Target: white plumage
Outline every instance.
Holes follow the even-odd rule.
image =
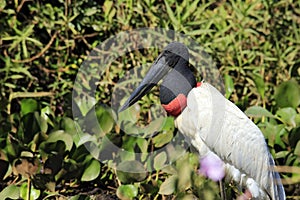
[[[196,80],[194,74],[189,68],[189,54],[188,49],[184,44],[177,42],[172,42],[164,48],[162,52],[155,61],[138,87],[133,92],[125,103],[120,109],[120,112],[132,105],[140,99],[147,93],[163,78],[163,81],[160,87],[160,100],[168,114],[177,117],[175,120],[175,125],[192,143],[195,148],[197,148],[201,157],[208,156],[217,157],[224,162],[227,179],[232,179],[236,182],[247,187],[247,193],[256,199],[261,199],[284,200],[285,196],[284,190],[280,180],[280,176],[274,169],[274,161],[268,150],[264,137],[259,128],[241,111],[231,102],[226,99],[221,93],[208,83],[203,83],[200,87],[194,88],[196,85]],[[183,101],[182,96],[187,96],[187,105],[185,108],[185,98]]]
[[[204,83],[199,87],[192,89],[188,95],[187,100],[187,106],[184,110],[175,120],[175,125],[180,131],[191,139],[193,146],[197,148],[201,157],[205,156],[210,153],[215,154],[225,163],[226,177],[232,179],[236,182],[246,186],[254,198],[261,199],[267,199],[280,200],[285,199],[285,195],[283,187],[281,183],[279,175],[274,169],[274,161],[268,150],[264,137],[259,128],[237,107],[233,103],[229,101],[216,89],[208,83]]]

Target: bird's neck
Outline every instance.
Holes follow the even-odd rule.
[[[184,109],[186,106],[188,93],[195,87],[196,87],[196,80],[193,73],[188,67],[188,63],[183,61],[184,62],[178,62],[176,66],[168,73],[164,79],[162,84],[160,87],[160,100],[162,105],[169,115],[175,116],[175,117],[179,115]]]

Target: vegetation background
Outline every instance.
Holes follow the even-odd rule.
[[[111,36],[122,31],[145,27],[161,27],[183,33],[201,44],[217,64],[225,85],[225,96],[239,106],[261,129],[280,172],[289,199],[300,199],[300,141],[300,86],[300,1],[286,0],[271,1],[257,0],[206,1],[202,0],[149,0],[141,1],[123,0],[111,1],[73,0],[61,1],[0,0],[0,7],[0,156],[0,199],[146,199],[191,199],[195,197],[201,199],[220,199],[218,185],[198,174],[199,162],[196,154],[189,152],[166,168],[160,168],[170,160],[168,153],[156,153],[152,162],[147,159],[147,152],[160,148],[172,140],[174,130],[172,118],[167,118],[164,127],[144,129],[144,135],[156,132],[162,133],[152,138],[128,136],[118,129],[112,117],[113,113],[105,105],[110,105],[110,94],[115,83],[123,76],[125,71],[141,64],[153,61],[158,52],[151,50],[144,52],[132,52],[113,63],[108,72],[96,78],[100,79],[96,95],[99,103],[95,107],[97,117],[102,128],[100,132],[82,142],[78,137],[78,131],[83,134],[89,131],[95,131],[92,127],[81,130],[76,129],[78,124],[74,121],[71,108],[73,83],[79,67],[92,49]],[[104,143],[103,134],[120,147],[130,151],[144,152],[146,156],[138,159],[118,154],[121,167],[129,168],[133,166],[145,171],[138,174],[124,173],[120,170],[108,167],[112,155],[108,156],[107,163],[101,163],[91,155],[84,144]],[[143,105],[140,110],[140,116],[147,116],[149,105],[158,101],[156,96],[152,94],[143,99]],[[227,195],[233,197],[239,193],[232,183],[225,186]],[[134,121],[141,120],[129,118],[135,113],[130,109],[123,118],[125,127],[128,119]],[[89,110],[78,109],[79,115],[90,116]],[[147,174],[147,166],[159,170]],[[103,148],[98,154],[105,155]],[[89,87],[88,79],[85,87]]]

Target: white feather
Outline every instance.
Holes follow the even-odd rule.
[[[175,119],[175,124],[181,132],[191,138],[191,142],[198,150],[201,157],[205,156],[212,151],[214,153],[226,163],[227,176],[231,178],[236,182],[240,182],[248,188],[254,198],[267,199],[281,200],[285,198],[284,190],[278,173],[274,171],[274,161],[268,150],[264,137],[260,130],[239,108],[229,101],[216,89],[208,83],[204,83],[199,87],[192,89],[187,98],[187,106],[181,114]],[[244,175],[246,179],[243,180]]]

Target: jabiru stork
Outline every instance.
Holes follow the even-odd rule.
[[[189,68],[189,53],[188,49],[184,44],[177,42],[172,42],[164,48],[162,52],[155,61],[140,84],[134,91],[119,111],[119,113],[135,103],[151,90],[160,80],[164,80],[160,86],[160,100],[162,105],[168,114],[175,117],[175,125],[181,133],[190,138],[192,145],[199,151],[200,158],[210,154],[216,156],[224,162],[224,166],[227,177],[244,187],[249,194],[250,191],[250,197],[256,199],[264,199],[281,200],[285,199],[285,193],[280,178],[279,173],[274,170],[275,164],[273,159],[269,151],[263,135],[258,127],[234,104],[228,100],[216,89],[208,83],[203,82],[197,86],[196,80],[194,74]]]

